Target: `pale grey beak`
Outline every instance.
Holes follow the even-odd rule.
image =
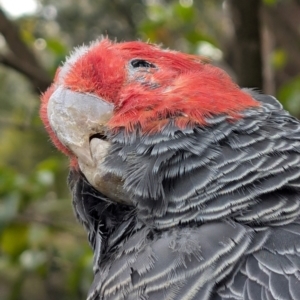
[[[112,117],[114,106],[93,94],[75,92],[60,86],[54,91],[49,100],[47,110],[49,122],[52,129],[62,144],[68,148],[77,158],[80,169],[92,186],[109,198],[116,201],[129,204],[129,199],[123,189],[123,179],[109,172],[103,165],[103,161],[107,156],[110,145],[110,142],[103,139],[93,138],[93,135],[105,133],[107,121]]]
[[[113,105],[104,101],[100,98],[92,94],[81,93],[72,91],[60,86],[55,91],[51,96],[49,100],[47,109],[48,113],[48,117],[51,127],[62,144],[68,148],[77,156],[79,161],[89,166],[94,166],[94,162],[91,156],[89,143],[92,135],[103,132],[108,121],[112,115],[114,107]]]

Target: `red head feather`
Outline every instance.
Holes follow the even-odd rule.
[[[47,118],[47,103],[50,96],[59,84],[73,91],[95,94],[106,101],[114,104],[115,108],[114,113],[108,124],[111,129],[124,128],[131,132],[138,124],[144,132],[153,133],[159,131],[172,117],[178,126],[183,127],[189,124],[205,125],[205,119],[213,115],[226,114],[238,119],[240,112],[248,108],[259,106],[258,102],[236,85],[224,71],[207,63],[200,57],[162,49],[154,45],[138,42],[113,43],[107,39],[102,40],[87,47],[80,48],[68,60],[56,77],[54,84],[43,96],[41,114],[43,120],[55,145],[66,154],[70,155],[70,151],[61,144],[49,126]],[[153,67],[147,68],[132,69],[131,62],[137,59],[146,61]]]
[[[77,91],[93,93],[108,101],[113,102],[116,108],[114,117],[110,120],[109,124],[112,128],[117,127],[124,127],[130,130],[137,124],[141,125],[142,129],[156,131],[174,115],[179,126],[184,126],[188,123],[199,124],[205,124],[206,117],[218,114],[228,114],[236,117],[240,111],[260,105],[252,97],[238,88],[232,81],[228,75],[218,68],[203,62],[200,57],[172,51],[163,50],[156,46],[139,42],[113,43],[108,40],[103,40],[75,62],[65,80],[66,87]],[[143,74],[130,75],[128,70],[130,61],[137,58],[145,60],[157,67]]]

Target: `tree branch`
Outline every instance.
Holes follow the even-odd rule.
[[[12,54],[10,54],[4,55],[0,54],[0,63],[19,72],[25,76],[30,80],[34,87],[36,91],[36,92],[40,93],[46,90],[48,86],[52,83],[50,78],[40,66],[33,65],[28,62],[29,61],[23,60],[18,58]]]
[[[40,93],[46,90],[46,88],[50,85],[52,80],[42,66],[38,62],[36,58],[33,53],[22,40],[19,34],[18,28],[16,27],[14,23],[7,18],[0,8],[0,31],[5,39],[11,53],[4,55],[0,53],[0,63],[21,73],[27,77],[31,82],[36,92]]]

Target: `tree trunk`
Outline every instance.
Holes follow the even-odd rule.
[[[233,68],[237,76],[238,84],[242,87],[248,87],[257,88],[262,91],[263,87],[263,72],[261,44],[260,29],[261,31],[260,19],[261,0],[228,0],[230,10],[234,27],[235,34],[233,48]]]

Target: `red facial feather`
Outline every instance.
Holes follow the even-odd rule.
[[[237,117],[241,111],[251,107],[259,106],[259,103],[246,93],[240,90],[223,71],[211,65],[207,64],[199,57],[172,51],[163,50],[156,46],[139,42],[113,43],[108,40],[103,40],[75,63],[65,80],[65,86],[75,91],[94,93],[107,101],[114,103],[116,107],[114,116],[109,123],[110,128],[126,127],[130,132],[138,123],[145,131],[156,132],[166,122],[165,118],[174,117],[178,126],[183,127],[190,123],[204,125],[206,117],[219,114],[227,114],[233,117]],[[139,58],[145,60],[157,66],[157,70],[144,74],[143,84],[138,80],[139,74],[132,78],[126,74],[130,60]]]
[[[64,85],[68,88],[75,91],[93,93],[98,95],[107,101],[111,102],[115,102],[118,96],[118,94],[126,78],[124,66],[124,59],[120,57],[119,52],[114,48],[112,43],[108,40],[104,40],[100,43],[91,49],[88,53],[77,60],[67,75],[64,81]]]
[[[218,68],[208,64],[200,57],[162,49],[154,45],[138,42],[114,43],[108,40],[104,39],[84,53],[73,63],[63,79],[63,85],[67,88],[79,92],[96,94],[102,99],[115,104],[115,114],[108,123],[109,127],[116,130],[121,127],[131,131],[138,124],[144,132],[153,133],[158,132],[167,122],[172,117],[181,129],[189,124],[205,125],[205,117],[221,114],[226,114],[234,118],[239,118],[241,111],[251,107],[256,107],[261,105],[236,85],[225,72]],[[70,156],[70,151],[60,143],[51,129],[47,117],[47,101],[55,88],[51,87],[42,98],[41,116],[55,145],[63,152]],[[157,67],[138,71],[130,69],[130,62],[134,59],[144,59]]]

